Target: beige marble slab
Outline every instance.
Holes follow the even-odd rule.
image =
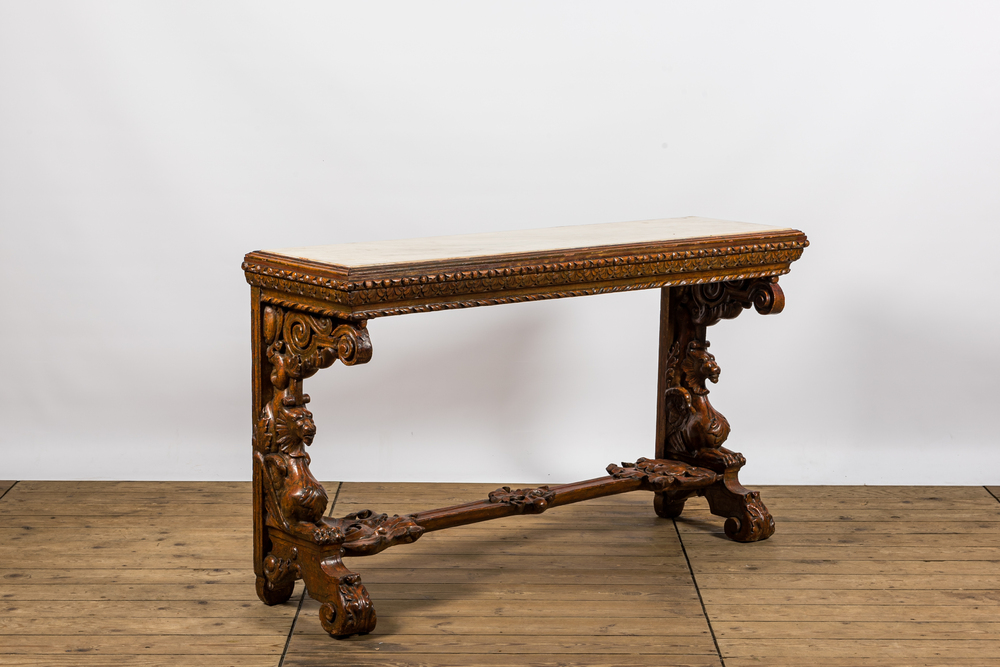
[[[525,253],[543,253],[570,249],[718,238],[795,230],[788,228],[721,220],[693,216],[689,217],[560,227],[487,233],[278,249],[265,251],[273,254],[348,268],[413,263]]]

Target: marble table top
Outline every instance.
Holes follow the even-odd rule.
[[[739,235],[750,235],[771,232],[796,232],[787,228],[690,216],[686,217],[585,225],[382,241],[286,248],[263,251],[271,254],[349,269],[396,264],[408,264],[470,259],[506,255],[544,254],[558,251],[599,247],[641,245],[662,242],[676,242],[688,240],[719,239]]]
[[[243,266],[249,284],[261,289],[262,300],[353,319],[453,308],[678,285],[777,276],[787,273],[808,243],[804,234],[796,229],[697,217],[688,217],[423,238],[274,249],[247,253]]]

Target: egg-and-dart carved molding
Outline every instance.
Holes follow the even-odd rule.
[[[371,280],[347,281],[277,268],[254,262],[244,261],[242,267],[244,271],[315,285],[343,292],[360,293],[366,290],[431,285],[442,283],[513,278],[543,274],[572,274],[581,270],[597,279],[608,279],[698,270],[701,265],[697,260],[724,259],[727,263],[712,265],[717,267],[758,265],[795,261],[809,242],[785,242],[683,251],[669,253],[647,254],[516,266],[500,268],[457,271]],[[640,273],[630,272],[630,268],[644,268]],[[568,282],[586,282],[585,278]]]
[[[778,270],[769,270],[705,277],[661,278],[623,285],[605,285],[574,290],[549,292],[538,294],[514,294],[481,299],[466,299],[454,301],[359,310],[351,312],[305,304],[299,301],[279,297],[265,293],[260,297],[263,302],[274,305],[302,310],[313,314],[359,320],[396,315],[484,306],[537,301],[569,297],[624,292],[659,287],[693,285],[714,282],[779,276],[789,273],[788,267]],[[249,280],[252,285],[281,292],[322,299],[327,293],[320,288],[259,276]]]
[[[414,278],[397,278],[351,283],[314,277],[247,262],[243,264],[247,280],[252,285],[285,293],[310,297],[340,305],[345,309],[314,310],[318,315],[351,310],[350,319],[384,316],[408,313],[622,291],[669,285],[678,285],[781,275],[788,272],[788,265],[801,254],[802,248],[738,255],[711,255],[690,259],[640,263],[629,262],[624,257],[616,266],[608,259],[484,271],[439,274]],[[451,299],[478,294],[494,294],[487,298],[458,299],[442,303],[388,305],[394,303],[434,299]],[[582,285],[629,279],[643,281],[628,285],[599,285],[588,287]],[[686,274],[735,270],[750,269],[723,275],[681,277]],[[522,295],[499,293],[554,288],[553,292]],[[602,262],[604,266],[577,268],[568,267]],[[581,284],[579,289],[560,290],[556,288]],[[568,268],[556,272],[554,266]],[[366,305],[376,306],[367,310]]]

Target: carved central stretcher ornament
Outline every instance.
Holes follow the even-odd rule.
[[[537,514],[557,506],[638,490],[653,491],[655,513],[664,518],[678,517],[688,496],[704,495],[713,514],[725,517],[725,533],[736,541],[751,542],[772,536],[775,523],[757,493],[743,488],[737,479],[745,457],[725,447],[731,425],[709,402],[707,382],[718,383],[720,368],[710,351],[705,329],[723,319],[732,319],[751,306],[761,314],[779,313],[785,301],[776,280],[808,243],[797,230],[758,228],[744,223],[724,223],[739,226],[740,234],[673,237],[654,243],[645,238],[636,250],[647,254],[607,263],[603,247],[557,249],[564,269],[550,267],[553,251],[520,254],[514,263],[479,252],[475,270],[468,259],[438,260],[451,287],[438,290],[402,289],[428,282],[398,276],[413,265],[381,267],[389,284],[401,287],[378,292],[377,281],[353,285],[365,294],[351,306],[351,283],[309,277],[324,272],[314,259],[280,260],[297,271],[282,270],[282,282],[260,278],[275,275],[273,267],[263,271],[259,262],[275,262],[269,253],[250,253],[244,266],[253,289],[254,400],[255,422],[253,426],[254,556],[258,597],[268,605],[288,601],[297,579],[302,579],[311,596],[321,602],[320,619],[325,630],[337,638],[374,630],[376,612],[359,576],[343,566],[343,557],[372,555],[395,545],[413,542],[427,532],[517,514]],[[366,510],[337,519],[325,517],[329,497],[309,469],[308,448],[317,433],[302,382],[339,359],[345,366],[368,362],[373,354],[365,319],[370,316],[649,287],[662,286],[656,458],[607,466],[607,476],[570,484],[517,489],[500,487],[483,500],[397,517]],[[705,265],[699,259],[738,256],[746,248],[742,261]],[[288,281],[314,286],[324,283],[330,294],[288,286]],[[560,274],[544,281],[520,280],[547,271]],[[688,268],[672,262],[676,257],[691,258]],[[669,221],[649,221],[670,232]],[[589,271],[595,261],[602,272]],[[473,237],[448,237],[447,242]]]

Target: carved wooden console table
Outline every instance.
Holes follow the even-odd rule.
[[[708,401],[706,381],[717,382],[720,370],[708,348],[705,329],[752,306],[761,314],[779,313],[785,300],[776,282],[809,243],[798,230],[698,218],[682,218],[522,231],[252,252],[242,265],[252,291],[254,564],[258,597],[267,604],[286,602],[300,577],[313,598],[321,601],[320,621],[329,634],[340,637],[373,631],[377,615],[359,576],[343,566],[342,557],[373,555],[391,546],[412,542],[426,532],[517,514],[536,514],[552,507],[635,490],[653,491],[655,512],[662,517],[677,517],[691,494],[705,495],[712,513],[725,518],[725,534],[744,543],[768,538],[775,525],[758,494],[741,487],[737,476],[746,459],[723,446],[731,427]],[[650,288],[662,288],[655,458],[608,466],[608,476],[570,484],[522,489],[499,488],[483,500],[391,518],[368,510],[337,519],[325,518],[327,493],[311,473],[306,449],[316,432],[302,381],[339,360],[348,366],[368,362],[373,352],[366,324],[369,319],[400,314]]]

